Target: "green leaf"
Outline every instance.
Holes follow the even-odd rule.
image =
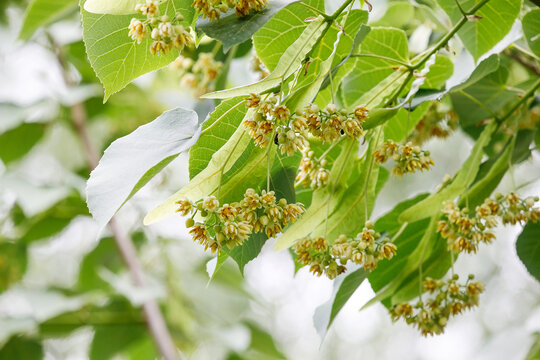
[[[270,189],[274,191],[277,199],[285,198],[289,204],[295,202],[295,194],[294,183],[300,157],[296,156],[276,155],[274,161],[271,171],[270,178]],[[257,233],[250,236],[248,240],[241,245],[236,247],[229,252],[230,257],[237,263],[242,274],[247,263],[257,257],[268,238],[264,233]],[[266,185],[266,178],[261,186],[263,189]]]
[[[527,269],[530,274],[540,282],[540,222],[535,223],[528,223],[523,229],[516,242],[516,249],[518,256]]]
[[[244,274],[245,265],[257,257],[265,243],[268,238],[264,233],[257,233],[251,235],[243,244],[234,248],[228,252],[229,255],[237,264],[241,273]]]
[[[517,142],[515,136],[512,141],[495,157],[486,161],[482,164],[474,182],[464,195],[461,195],[460,206],[468,205],[469,209],[473,209],[484,201],[496,188],[502,179],[508,169],[514,149],[514,144]],[[487,167],[487,171],[483,169]]]
[[[324,335],[331,326],[339,313],[354,293],[367,277],[369,273],[362,268],[359,268],[343,278],[339,278],[334,281],[334,292],[328,301],[317,308],[314,318],[317,330],[319,333]],[[327,308],[329,308],[329,315]]]
[[[117,253],[117,246],[114,239],[110,237],[107,237],[100,240],[97,246],[89,253],[85,256],[81,264],[79,273],[78,288],[87,291],[99,289],[104,290],[110,288],[106,281],[100,276],[98,272],[101,268],[105,268],[111,271],[118,271],[122,269],[123,264]]]
[[[396,115],[391,118],[386,123],[384,127],[385,139],[391,139],[397,142],[404,140],[407,136],[415,127],[429,109],[430,103],[426,101],[412,111],[409,111],[403,108],[400,108]]]
[[[520,11],[522,3],[521,0],[490,0],[479,9],[476,13],[480,18],[465,23],[458,32],[460,38],[476,61],[485,53],[495,46],[510,30]],[[454,23],[460,20],[463,16],[454,0],[436,0]],[[474,7],[478,1],[474,0],[458,1],[464,11],[468,11]]]
[[[363,228],[365,223],[369,218],[379,191],[384,183],[388,178],[388,172],[380,172],[381,167],[376,163],[372,155],[376,148],[382,144],[384,137],[380,127],[370,141],[364,160],[360,164],[358,173],[352,183],[347,188],[335,209],[328,217],[328,219],[312,230],[312,236],[325,235],[331,242],[342,234],[349,236],[354,236]],[[378,174],[383,174],[380,178]]]
[[[220,193],[219,201],[237,201],[236,197],[240,196],[247,187],[255,187],[259,184],[262,170],[262,177],[266,175],[266,149],[262,149],[253,145],[248,133],[242,127],[238,127],[226,143],[217,151],[213,155],[205,169],[197,174],[189,183],[154,209],[145,217],[144,222],[147,225],[160,220],[175,213],[177,208],[176,204],[178,200],[187,198],[192,201],[197,201],[209,195]],[[251,116],[250,110],[246,116]],[[238,185],[243,182],[242,186]]]
[[[310,55],[310,61],[309,65],[305,71],[300,73],[297,79],[297,84],[293,90],[292,96],[287,100],[286,105],[291,109],[298,109],[312,102],[317,96],[319,91],[331,70],[332,66],[338,66],[341,59],[350,54],[354,39],[348,34],[355,34],[360,30],[361,26],[367,22],[368,16],[366,11],[356,10],[341,15],[337,20],[338,23],[344,23],[344,33],[338,33],[337,29],[331,28],[326,32],[321,40],[314,48]],[[333,90],[337,91],[340,78],[333,79],[335,86]],[[319,99],[319,104],[324,107],[326,104],[321,103],[321,99]],[[328,98],[331,98],[332,94],[330,91]],[[342,73],[341,77],[347,75]]]
[[[38,28],[50,25],[51,24],[64,16],[74,11],[77,8],[78,0],[33,0],[28,6],[25,13],[22,27],[19,34],[19,38],[22,40],[27,40],[33,35]]]
[[[220,17],[219,21],[212,21],[200,18],[197,22],[197,29],[201,30],[208,36],[222,42],[225,53],[233,46],[248,40],[278,12],[289,3],[284,1],[271,1],[264,10],[252,13],[246,17],[238,17],[233,9],[229,10],[226,14]]]
[[[148,72],[162,68],[174,60],[178,55],[178,51],[171,51],[165,55],[152,55],[149,49],[153,40],[148,36],[139,44],[128,36],[128,27],[133,17],[144,19],[141,15],[99,15],[81,9],[83,32],[83,39],[89,61],[97,76],[105,88],[104,101],[108,99],[112,94],[122,89],[134,79]],[[178,13],[182,14],[184,18],[183,25],[190,26],[194,13],[190,0],[168,0],[160,6],[161,14],[167,14],[171,19]],[[82,8],[85,0],[81,0]]]
[[[6,291],[11,285],[16,283],[21,280],[26,270],[27,264],[27,246],[24,244],[8,242],[0,237],[0,293]]]
[[[424,84],[419,88],[424,89],[439,89],[444,86],[446,82],[452,75],[454,70],[454,66],[452,62],[448,57],[440,55],[436,55],[436,62],[431,66],[427,75]]]
[[[260,93],[279,85],[286,79],[298,70],[306,56],[312,49],[325,29],[327,25],[323,17],[320,16],[309,23],[309,24],[298,38],[281,56],[278,64],[272,72],[264,79],[256,83],[215,92],[203,95],[202,98],[211,99],[220,99],[243,95],[248,95],[251,93]]]
[[[87,190],[88,206],[92,214],[101,226],[104,226],[123,204],[127,201],[154,176],[176,157],[179,153],[188,149],[197,141],[200,131],[197,115],[194,111],[177,108],[165,112],[153,121],[138,128],[130,134],[115,141],[108,147],[98,165],[92,172],[88,181]]]
[[[84,10],[91,13],[102,14],[119,15],[123,15],[134,14],[136,5],[140,3],[145,3],[141,0],[117,0],[113,1],[109,0],[86,0],[84,6]]]
[[[241,359],[246,360],[285,360],[286,358],[276,345],[271,335],[252,322],[247,322],[246,325],[250,331],[251,335],[251,340],[247,350],[241,354]]]
[[[405,1],[396,1],[389,4],[384,15],[379,19],[372,24],[374,26],[381,26],[398,28],[402,28],[406,25],[410,23],[414,18],[414,14],[415,10],[413,4],[409,2]]]
[[[43,350],[42,346],[40,342],[32,339],[19,336],[16,336],[7,342],[0,350],[0,359],[9,359],[40,360],[44,358]]]
[[[378,292],[391,282],[405,267],[407,260],[419,243],[427,227],[428,220],[422,220],[407,225],[403,231],[394,241],[398,251],[391,261],[380,262],[375,270],[369,274],[369,279],[370,283],[374,291]],[[402,225],[398,220],[399,215],[406,209],[421,201],[426,198],[429,194],[420,194],[411,199],[406,200],[397,204],[392,210],[378,219],[375,223],[375,230],[381,233],[385,233],[390,236],[394,236],[400,229]]]
[[[539,332],[535,332],[535,339],[528,352],[526,356],[525,360],[539,360],[540,358],[540,334]]]
[[[506,105],[516,99],[516,92],[507,89],[506,83],[508,79],[509,73],[505,67],[500,67],[497,71],[491,73],[486,76],[472,85],[460,91],[451,93],[452,103],[463,127],[471,126],[485,119],[490,118]]]
[[[410,223],[437,214],[442,208],[444,200],[452,200],[464,192],[467,188],[474,180],[479,169],[483,154],[483,149],[489,142],[493,133],[497,127],[497,123],[493,121],[485,127],[481,135],[476,142],[469,156],[455,176],[451,183],[439,191],[430,195],[429,197],[405,210],[399,217],[399,221]]]
[[[306,18],[319,15],[317,13],[297,2],[295,2],[280,11],[258,31],[254,34],[253,39],[254,47],[258,56],[268,69],[272,71],[276,68],[281,56],[302,34],[308,25],[305,21]],[[307,0],[305,3],[319,10],[324,11],[324,2],[321,0]]]
[[[324,223],[328,215],[332,213],[336,208],[342,195],[346,190],[346,185],[355,165],[353,160],[356,156],[358,145],[357,141],[352,141],[348,140],[345,144],[341,153],[332,166],[330,173],[330,179],[329,184],[318,190],[314,191],[311,204],[302,217],[289,227],[278,239],[275,245],[276,251],[285,249],[293,245],[297,240],[305,237],[312,233],[314,229]]]
[[[369,113],[369,116],[363,125],[363,128],[367,130],[372,129],[379,126],[384,124],[394,116],[395,116],[399,109],[397,108],[377,108]]]
[[[393,93],[400,85],[405,74],[405,70],[394,70],[399,66],[396,62],[384,59],[369,57],[358,57],[353,71],[343,80],[341,88],[341,98],[344,104],[348,108],[352,108],[356,105],[370,103],[372,108],[380,104],[382,99],[389,93]],[[360,48],[360,54],[383,56],[403,62],[408,62],[408,47],[406,34],[401,30],[393,28],[373,28],[362,42]]]
[[[538,56],[540,56],[540,9],[533,9],[526,13],[522,20],[523,31],[528,44],[530,49]]]
[[[8,164],[21,158],[29,152],[39,141],[44,136],[45,125],[38,123],[24,123],[24,124],[0,134],[0,158],[4,164]]]
[[[189,173],[191,179],[204,169],[208,164],[212,155],[224,145],[240,125],[247,112],[247,108],[242,96],[224,101],[218,105],[203,124],[201,135],[195,144],[190,150],[189,155]]]

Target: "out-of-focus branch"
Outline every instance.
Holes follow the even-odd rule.
[[[174,344],[158,304],[155,300],[147,300],[142,307],[146,323],[157,347],[164,360],[176,360],[180,359],[178,350]],[[129,271],[134,283],[139,287],[145,287],[143,268],[137,257],[136,249],[129,235],[119,224],[115,217],[110,220],[109,225],[119,252]],[[76,103],[70,107],[71,118],[75,128],[84,148],[84,152],[89,166],[92,170],[98,165],[99,159],[99,153],[94,147],[88,134],[87,127],[87,114],[83,103]],[[60,46],[57,45],[52,37],[48,35],[50,43],[61,67],[63,79],[67,87],[76,85],[69,75],[67,62]]]
[[[522,53],[514,49],[510,48],[504,52],[504,53],[511,58],[536,75],[540,77],[540,67],[538,64],[535,60],[523,55]]]

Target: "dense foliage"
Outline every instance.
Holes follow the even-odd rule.
[[[80,185],[63,184],[46,196],[51,200],[40,209],[30,211],[20,202],[11,205],[4,216],[11,229],[0,231],[0,291],[13,291],[25,272],[30,243],[59,234],[79,215],[91,214],[98,224],[94,235],[102,240],[84,257],[75,286],[53,285],[37,294],[26,294],[23,287],[13,296],[64,305],[49,306],[32,318],[5,317],[0,332],[1,358],[41,358],[42,346],[33,334],[67,333],[85,324],[95,329],[90,358],[103,359],[119,353],[131,358],[177,358],[176,346],[187,354],[197,347],[197,337],[214,317],[196,311],[198,300],[185,295],[175,279],[179,276],[200,277],[201,269],[184,274],[166,253],[161,256],[168,295],[160,306],[143,291],[154,283],[144,273],[138,257],[151,235],[138,224],[130,234],[116,221],[116,212],[181,153],[188,153],[189,182],[144,217],[144,226],[171,216],[184,223],[192,238],[217,258],[212,277],[245,301],[246,294],[238,286],[237,271],[224,265],[232,258],[242,274],[247,263],[257,257],[268,239],[277,238],[274,249],[289,251],[298,269],[306,265],[315,276],[326,276],[340,284],[323,328],[328,329],[345,303],[365,280],[377,294],[367,305],[381,301],[394,321],[403,320],[424,335],[442,334],[451,318],[479,305],[485,285],[472,274],[457,274],[453,265],[459,256],[473,256],[481,246],[497,240],[493,229],[502,225],[524,225],[516,244],[517,254],[531,275],[540,281],[540,204],[538,196],[521,196],[518,187],[505,195],[496,191],[503,177],[538,151],[540,144],[540,11],[534,3],[520,0],[454,0],[390,1],[383,16],[371,20],[372,3],[348,0],[335,4],[317,0],[285,2],[257,0],[124,0],[33,0],[28,4],[19,37],[26,41],[42,34],[55,54],[67,85],[102,83],[103,99],[90,91],[58,109],[58,116],[44,116],[36,122],[15,121],[0,132],[0,158],[8,173],[41,139],[55,117],[83,143],[82,160],[72,166],[72,173],[88,178],[85,195]],[[374,218],[373,210],[388,178],[403,179],[443,166],[429,151],[430,139],[446,140],[455,131],[464,131],[474,144],[458,171],[443,178],[435,190],[418,185],[414,197],[394,204],[388,213]],[[135,78],[170,65],[156,74],[166,83],[177,82],[199,100],[196,110],[178,107],[163,112],[156,98],[130,85]],[[74,15],[79,8],[84,41],[61,46],[46,29],[57,20]],[[245,321],[253,339],[249,351],[229,358],[283,358],[270,337],[256,324]],[[237,87],[231,63],[250,54],[261,80]],[[109,132],[101,159],[87,130],[87,119],[102,119]],[[124,259],[135,286],[118,275]],[[130,124],[114,120],[126,112],[138,121]],[[15,106],[13,112],[23,115],[24,109]],[[115,317],[127,322],[115,327]],[[157,235],[152,241],[168,242]]]

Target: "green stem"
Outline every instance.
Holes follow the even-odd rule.
[[[420,58],[420,59],[417,63],[413,65],[412,69],[417,69],[423,65],[428,59],[440,49],[446,45],[447,43],[468,20],[468,16],[472,15],[488,2],[490,0],[480,0],[472,9],[467,12],[464,12],[461,18],[448,33],[435,44],[433,48]]]
[[[346,7],[354,1],[355,0],[346,0],[331,16],[330,18],[332,21],[338,18],[340,14],[344,11]]]
[[[267,146],[268,146],[267,155],[266,153],[267,159],[267,192],[271,191],[270,190],[270,151],[272,147],[276,133],[277,129],[275,127],[272,133],[270,141]]]
[[[319,15],[323,16],[327,21],[333,20],[331,16],[320,10],[304,2],[299,2],[299,4],[311,10]]]
[[[404,222],[401,226],[397,233],[390,239],[391,244],[392,243],[394,243],[397,238],[402,234],[408,225],[409,224],[408,222]]]
[[[531,88],[524,94],[523,95],[519,101],[517,101],[505,115],[498,119],[498,122],[501,123],[503,122],[511,116],[527,99],[533,95],[538,88],[540,88],[540,77]]]

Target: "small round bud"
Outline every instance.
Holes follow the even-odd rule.
[[[184,19],[183,15],[181,13],[177,13],[179,14],[176,14],[176,20],[179,21],[183,21]]]
[[[453,280],[458,280],[459,279],[459,275],[458,274],[454,274],[452,277]]]
[[[195,222],[194,221],[192,218],[188,218],[187,220],[186,218],[185,224],[186,228],[189,228],[193,227]]]
[[[206,210],[202,210],[201,212],[201,216],[204,217],[208,216],[208,212]]]
[[[370,220],[365,223],[365,227],[368,229],[372,229],[374,228],[374,224],[373,221]]]

